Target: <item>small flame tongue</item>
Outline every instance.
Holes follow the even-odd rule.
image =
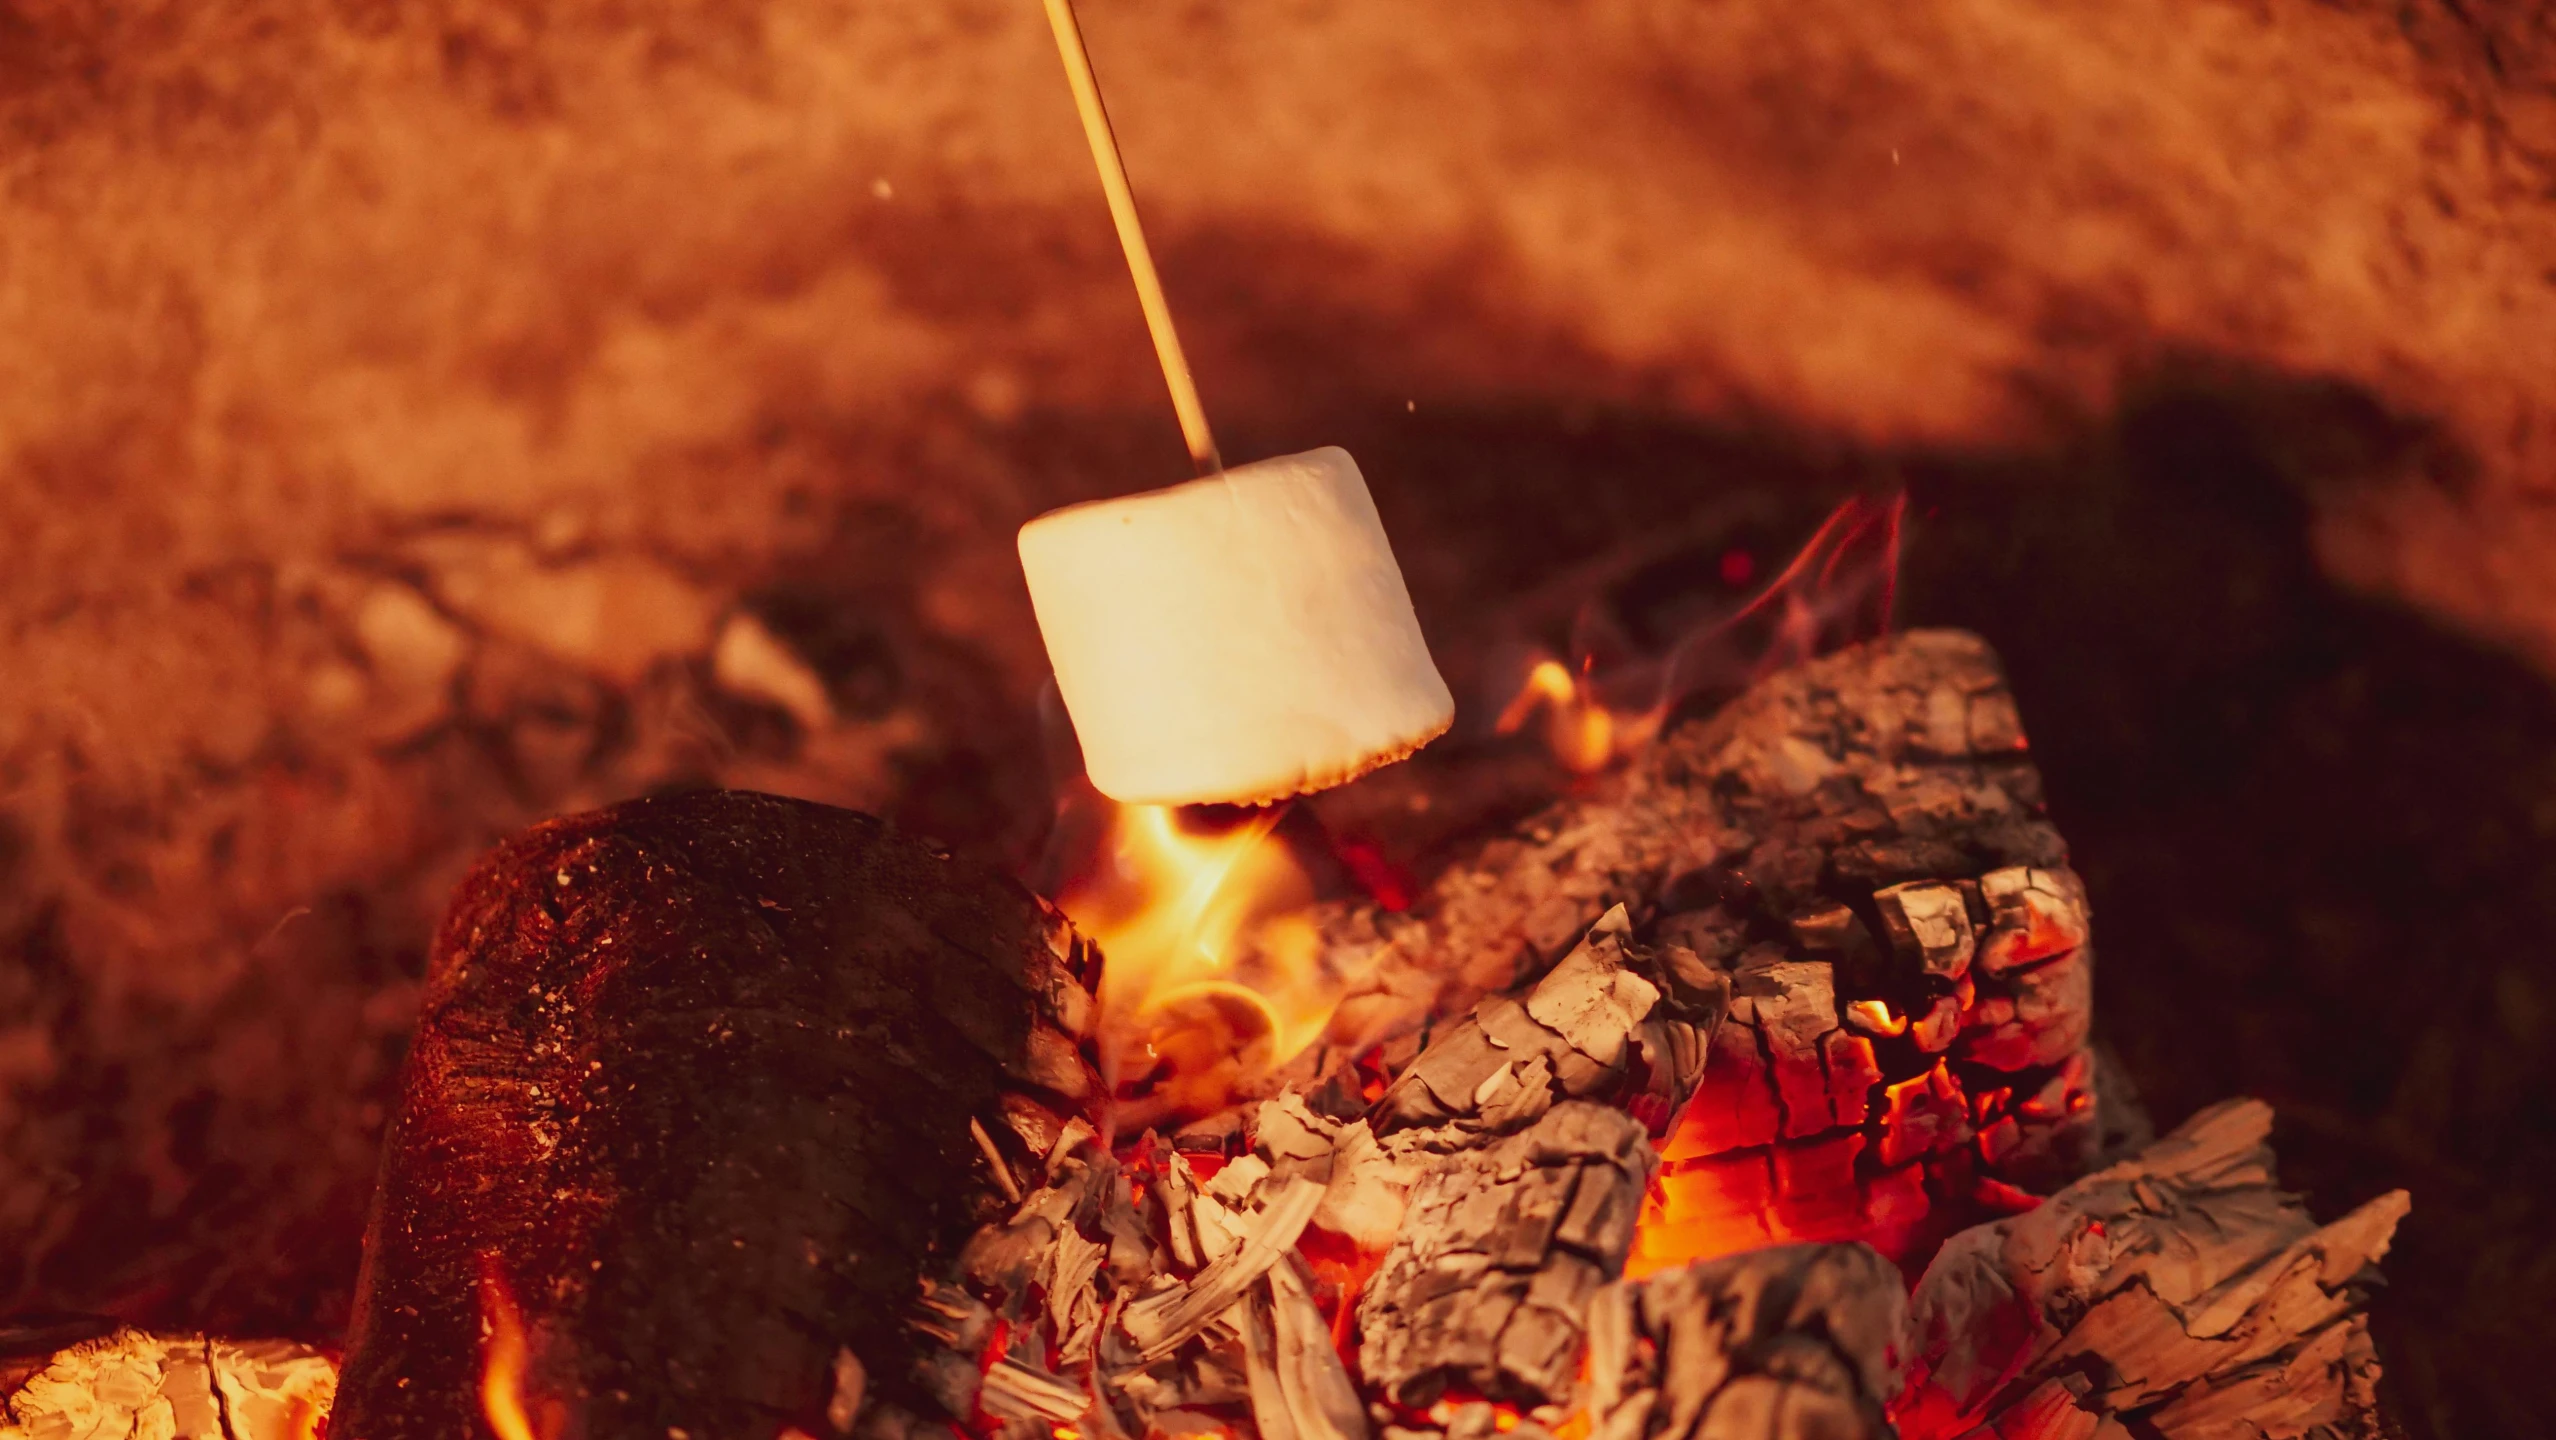
[[[522,1318],[491,1257],[483,1261],[480,1294],[485,1343],[481,1387],[483,1413],[498,1440],[540,1440],[526,1411],[524,1385],[528,1346]]]
[[[1340,987],[1321,973],[1319,937],[1306,913],[1314,898],[1313,881],[1274,834],[1282,809],[1247,811],[1237,823],[1213,827],[1194,813],[1153,806],[1116,806],[1098,862],[1062,892],[1058,904],[1103,951],[1104,1063],[1123,1100],[1122,1129],[1220,1109],[1252,1081],[1292,1059],[1319,1037],[1340,997]]]

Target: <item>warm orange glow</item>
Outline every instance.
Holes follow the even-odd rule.
[[[519,1310],[508,1293],[492,1261],[484,1266],[481,1285],[481,1310],[485,1339],[481,1396],[484,1415],[499,1440],[538,1440],[525,1408],[524,1378],[529,1347]]]
[[[1668,1160],[1654,1181],[1640,1213],[1625,1271],[1627,1279],[1639,1279],[1692,1262],[1717,1258],[1774,1243],[1778,1237],[1767,1228],[1773,1199],[1770,1165],[1763,1152]]]
[[[1202,1113],[1222,1105],[1241,1084],[1291,1059],[1319,1038],[1345,987],[1321,966],[1321,940],[1306,912],[1314,897],[1311,879],[1271,833],[1283,812],[1270,808],[1222,832],[1191,826],[1166,806],[1116,806],[1102,864],[1065,890],[1058,903],[1105,955],[1101,988],[1107,1058],[1114,1084],[1146,1087],[1152,1103],[1138,1119],[1149,1124],[1159,1113]]]
[[[1355,1310],[1361,1291],[1383,1260],[1385,1252],[1360,1250],[1352,1241],[1320,1229],[1308,1229],[1298,1245],[1315,1279],[1315,1297],[1332,1320],[1332,1340],[1345,1363],[1356,1364]]]
[[[1886,1002],[1879,1000],[1863,1000],[1849,1003],[1847,1009],[1859,1028],[1870,1034],[1893,1036],[1904,1034],[1910,1023],[1906,1017],[1895,1015]]]

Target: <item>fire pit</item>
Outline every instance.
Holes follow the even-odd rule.
[[[1442,826],[1422,880],[1297,797],[1395,763],[1457,722],[1356,462],[1333,445],[1222,471],[1066,0],[1046,4],[1200,480],[1051,513],[1021,535],[1031,593],[1092,782],[1126,804],[1075,791],[1034,890],[850,810],[690,785],[533,829],[481,864],[445,922],[386,1152],[345,1350],[22,1316],[0,1362],[6,1435],[749,1436],[1055,1440],[1215,1433],[1289,1440],[1760,1436],[2273,1436],[2375,1433],[2377,1360],[2362,1313],[2407,1197],[2388,1192],[2321,1228],[2275,1188],[2263,1105],[2221,1102],[2156,1141],[2096,1038],[2089,891],[2047,816],[2017,706],[1982,641],[1937,629],[1835,645],[1887,629],[1892,570],[1853,563],[1859,543],[1894,547],[1906,507],[1850,502],[1750,606],[1645,665],[1600,664],[1616,635],[1523,665],[1497,731],[1540,729],[1577,786],[1551,809]],[[501,703],[509,783],[580,777],[603,747],[540,697],[538,653],[589,650],[615,686],[662,681],[651,733],[698,735],[685,701],[707,685],[790,745],[840,718],[821,606],[721,605],[687,578],[597,555],[574,516],[486,546],[428,533],[432,603],[407,572],[361,597],[362,673],[338,657],[309,698],[342,714],[376,678],[414,691],[387,744],[486,684],[446,611],[519,639],[529,709]],[[990,371],[967,398],[985,417],[1019,418],[1020,377]],[[1772,643],[1737,668],[1717,647],[1742,622]],[[623,620],[653,609],[660,638],[626,645]],[[1413,810],[1467,800],[1403,780]],[[59,936],[51,913],[25,932],[31,958]],[[600,785],[564,810],[655,787]]]
[[[1479,836],[1416,895],[1328,894],[1266,817],[1202,834],[1173,812],[1117,812],[1065,911],[850,812],[726,791],[647,801],[541,827],[486,860],[447,916],[391,1139],[343,1374],[309,1351],[125,1332],[71,1347],[17,1384],[10,1419],[27,1436],[135,1434],[397,1436],[1081,1436],[1484,1437],[2299,1435],[2374,1433],[2376,1361],[2360,1311],[2406,1197],[2394,1192],[2321,1229],[2273,1184],[2264,1107],[2231,1102],[2150,1144],[2093,1043],[2093,921],[2041,799],[2018,711],[1985,644],[1961,632],[1912,631],[1779,670],[1716,711],[1674,717],[1623,763],[1524,823]]]

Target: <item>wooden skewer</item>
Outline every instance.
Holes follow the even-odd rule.
[[[1139,220],[1126,172],[1106,113],[1071,0],[1043,0],[1085,132],[1191,458],[1201,476],[1220,473],[1221,462]]]

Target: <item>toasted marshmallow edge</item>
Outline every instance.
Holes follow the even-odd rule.
[[[1128,804],[1263,803],[1339,784],[1413,752],[1452,725],[1453,699],[1426,648],[1402,577],[1361,474],[1345,449],[1329,447],[1241,466],[1212,477],[1130,497],[1090,502],[1045,514],[1021,528],[1019,550],[1039,625],[1092,782],[1104,795]]]

